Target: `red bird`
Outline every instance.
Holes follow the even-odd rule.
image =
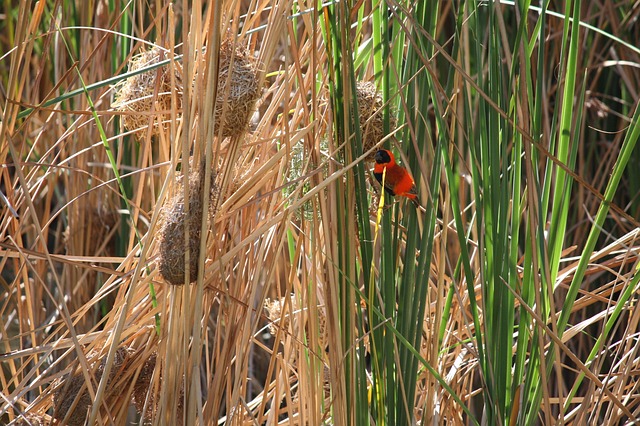
[[[391,151],[383,149],[377,151],[374,157],[375,162],[373,174],[377,181],[382,183],[383,171],[386,169],[384,188],[386,192],[393,196],[404,196],[411,200],[416,206],[420,207],[417,191],[414,180],[408,171],[403,167],[397,164]]]

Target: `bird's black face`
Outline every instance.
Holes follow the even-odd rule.
[[[374,160],[379,164],[385,164],[390,162],[391,158],[387,150],[378,150],[374,156]]]

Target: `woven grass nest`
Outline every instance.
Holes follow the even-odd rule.
[[[246,132],[257,101],[263,92],[259,84],[257,62],[249,53],[247,49],[236,42],[231,37],[227,37],[221,43],[219,55],[217,98],[214,110],[215,130],[217,136],[220,132],[220,125],[222,125],[222,137],[231,137],[238,136]]]
[[[25,416],[15,420],[11,425],[18,426],[48,426],[52,424],[51,420],[44,415],[40,414],[31,413],[23,415]]]
[[[216,102],[214,108],[215,134],[224,138],[238,136],[246,132],[257,101],[263,92],[259,83],[257,61],[249,53],[247,49],[239,44],[232,37],[226,37],[221,44],[219,54],[219,66]],[[150,118],[149,114],[152,110],[157,112],[153,118],[151,134],[156,135],[170,127],[171,96],[172,91],[170,66],[166,65],[156,69],[125,79],[118,87],[113,106],[117,110],[123,112],[122,121],[125,128],[134,132],[139,139],[145,137]],[[154,47],[131,58],[128,67],[129,71],[135,71],[153,65],[166,58],[159,47]],[[174,61],[177,119],[181,118],[183,86],[183,70],[179,62]],[[197,63],[197,72],[204,73],[204,60]],[[157,96],[154,97],[158,75],[160,79]]]
[[[123,125],[128,131],[134,131],[138,140],[144,137],[151,118],[149,114],[152,110],[158,113],[153,117],[151,135],[157,135],[163,130],[167,130],[170,125],[170,116],[172,92],[170,64],[128,78],[118,85],[113,106],[116,110],[126,113],[121,116]],[[128,66],[128,71],[136,71],[153,65],[167,58],[160,47],[155,46],[149,50],[144,51],[130,59]],[[176,90],[176,110],[182,110],[182,99],[183,81],[182,67],[179,62],[173,61]],[[156,97],[156,83],[159,76],[159,81]]]
[[[72,211],[75,220],[69,220],[68,225],[63,234],[65,244],[68,251],[71,250],[71,239],[76,235],[82,235],[86,236],[85,253],[93,255],[101,254],[98,251],[104,243],[105,238],[107,238],[113,229],[118,224],[119,216],[116,211],[106,204],[96,205],[91,202],[79,206],[76,211]],[[104,248],[104,252],[112,255],[111,250],[111,245],[109,244]]]
[[[181,186],[173,197],[167,201],[163,207],[163,222],[160,229],[158,268],[160,273],[166,282],[173,285],[183,285],[185,281],[186,266],[185,261],[186,246],[185,241],[185,227],[187,228],[189,237],[188,245],[189,249],[189,273],[188,282],[192,283],[197,280],[198,270],[198,262],[200,250],[201,228],[203,217],[203,197],[205,173],[204,167],[200,167],[198,171],[192,173],[189,179],[189,212],[185,210],[184,192]],[[218,187],[215,182],[216,174],[211,172],[209,200],[209,217],[212,218],[217,208],[219,193]]]
[[[377,89],[374,83],[369,82],[360,81],[356,83],[356,93],[363,146],[363,153],[371,149],[386,136],[384,129],[384,123],[383,108],[384,104],[382,95]],[[390,116],[390,131],[393,132],[397,125],[397,119],[393,113]],[[372,161],[375,154],[374,150],[366,159]]]
[[[271,322],[268,326],[269,331],[274,337],[277,333],[279,328],[283,329],[295,336],[299,334],[299,329],[302,316],[296,296],[292,294],[290,298],[291,305],[288,308],[287,312],[283,318],[282,313],[285,308],[286,301],[286,297],[274,300],[266,299],[264,305],[267,315]],[[318,307],[318,330],[319,344],[322,348],[326,348],[328,342],[325,307]],[[308,326],[305,326],[305,331],[308,335],[309,331]]]
[[[154,372],[157,360],[157,353],[153,352],[150,356],[144,363],[141,369],[134,386],[132,396],[132,401],[134,405],[139,413],[143,413],[147,393],[149,390],[151,384],[151,380]],[[149,418],[152,414],[152,408],[155,412],[155,405],[145,413]]]
[[[68,420],[63,424],[73,426],[80,426],[85,424],[85,420],[93,401],[88,391],[82,372],[77,372],[73,374],[67,374],[58,380],[53,396],[54,411],[53,418],[61,423],[69,414]],[[119,348],[116,353],[109,377],[108,383],[113,383],[126,367],[126,365],[132,353],[128,348]],[[106,358],[102,358],[95,372],[96,386],[103,376]],[[110,387],[104,399],[108,401],[116,397],[118,392],[116,392]],[[73,407],[76,397],[78,400],[77,404]]]
[[[88,413],[93,403],[87,388],[83,372],[77,372],[63,376],[57,381],[53,395],[54,411],[53,416],[54,424],[63,424],[64,418],[69,415],[64,425],[77,426],[84,425]],[[149,392],[157,361],[157,353],[153,351],[144,361],[133,387],[130,401],[143,416],[147,422],[151,422],[158,408],[158,401],[153,392]],[[117,385],[118,389],[111,385],[116,383],[121,376],[132,367],[137,356],[133,348],[122,347],[117,350],[110,373],[105,401],[108,407],[112,406],[115,401],[124,394],[122,386],[129,387],[127,383]],[[42,415],[29,414],[22,423],[16,423],[26,425],[27,420],[36,425],[51,424]],[[182,425],[184,388],[181,388],[175,425]],[[103,376],[106,358],[103,358],[99,363],[95,372],[96,385]],[[144,407],[148,392],[149,394],[149,402],[145,412]],[[78,401],[74,407],[72,407],[77,397]]]
[[[158,406],[159,402],[158,398],[153,391],[151,382],[157,362],[157,353],[153,352],[145,361],[141,369],[133,388],[132,397],[132,402],[139,414],[143,414],[144,418],[146,422],[152,422],[158,410]],[[183,383],[180,387],[179,396],[177,402],[176,417],[174,425],[179,426],[183,426],[184,408],[184,387]],[[145,403],[148,397],[148,403],[145,411]]]

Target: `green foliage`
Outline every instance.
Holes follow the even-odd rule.
[[[568,291],[558,304],[560,271],[572,229],[581,215],[576,210],[576,186],[585,185],[579,174],[586,170],[579,155],[586,117],[582,105],[586,105],[588,78],[585,56],[580,54],[585,42],[597,42],[590,29],[632,49],[623,37],[581,21],[581,2],[566,2],[566,14],[547,11],[548,1],[539,10],[524,2],[502,7],[494,3],[460,2],[446,8],[449,15],[441,14],[437,3],[419,2],[392,8],[382,2],[372,5],[372,38],[361,44],[345,45],[344,36],[350,29],[337,5],[329,8],[325,38],[333,56],[331,87],[336,132],[357,157],[359,145],[358,127],[344,108],[351,105],[344,85],[362,77],[367,54],[373,64],[373,76],[388,103],[385,113],[397,108],[403,129],[398,135],[401,142],[391,148],[400,150],[420,183],[428,183],[425,211],[417,211],[407,202],[384,210],[379,231],[380,250],[361,242],[364,292],[368,302],[371,358],[370,413],[378,424],[410,424],[414,413],[419,372],[426,367],[438,383],[443,381],[440,370],[415,352],[422,344],[422,323],[427,320],[428,284],[441,282],[431,268],[441,260],[434,256],[436,216],[443,213],[454,221],[460,251],[458,259],[447,259],[455,265],[451,285],[437,305],[447,308],[437,317],[439,344],[452,318],[449,309],[464,288],[469,306],[470,350],[477,359],[482,387],[482,409],[472,414],[454,392],[470,422],[534,424],[543,412],[549,421],[550,408],[544,400],[557,391],[550,381],[553,374],[559,374],[558,354],[553,342],[567,330],[576,298],[601,229],[606,228],[607,206],[615,198],[621,177],[628,173],[630,186],[637,186],[633,168],[627,168],[628,155],[633,156],[637,127],[636,118],[631,119],[621,150]],[[622,311],[619,304],[584,363],[592,362]],[[355,167],[357,185],[344,187],[345,192],[361,195],[367,174]],[[553,76],[560,82],[551,114],[548,107],[548,83]],[[563,406],[566,411],[586,374],[581,372]],[[636,284],[626,283],[617,303],[626,303]],[[548,42],[549,19],[561,36]],[[360,238],[370,226],[368,220],[359,220]],[[358,214],[366,214],[364,201],[358,198]],[[354,70],[343,58],[353,51]],[[556,66],[551,57],[554,50],[560,54]],[[438,29],[452,27],[445,37]],[[520,18],[536,14],[536,21]],[[438,354],[451,348],[438,346]]]

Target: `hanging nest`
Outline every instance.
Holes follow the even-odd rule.
[[[199,171],[192,174],[189,179],[189,211],[185,211],[184,192],[181,185],[177,193],[163,207],[163,222],[160,232],[158,267],[160,273],[167,283],[174,285],[183,285],[185,281],[185,274],[186,270],[185,259],[186,246],[185,241],[185,225],[188,230],[189,239],[188,243],[189,251],[189,273],[188,282],[192,283],[197,280],[198,270],[198,262],[200,250],[201,228],[203,217],[203,198],[205,171],[202,166]],[[212,219],[218,206],[219,190],[215,180],[216,174],[212,172],[211,176],[209,200],[209,215]]]
[[[267,315],[271,322],[268,326],[269,332],[274,336],[278,333],[278,328],[282,328],[292,335],[297,337],[302,318],[300,308],[296,297],[292,294],[290,297],[290,304],[284,317],[282,315],[286,302],[286,296],[277,300],[266,299],[264,306],[267,311]],[[325,307],[317,307],[318,319],[318,342],[321,348],[326,348],[328,342]],[[308,324],[305,328],[305,334],[309,334]],[[313,320],[311,317],[309,320]]]
[[[139,414],[144,415],[144,420],[151,423],[158,409],[158,397],[151,388],[152,386],[152,378],[157,362],[157,353],[154,351],[144,363],[141,369],[133,388],[132,398],[132,402]],[[179,426],[183,425],[184,409],[184,385],[182,385],[180,391],[177,404],[175,425]],[[145,400],[146,402],[149,397],[147,406],[145,411]]]
[[[356,83],[356,93],[363,146],[363,153],[371,149],[386,136],[384,129],[384,119],[383,108],[384,104],[382,95],[377,89],[373,82],[368,82],[360,81]],[[393,132],[397,125],[397,120],[395,113],[391,112],[389,119],[390,131]],[[375,150],[365,159],[372,161],[375,154]]]
[[[77,235],[85,237],[83,254],[91,255],[95,256],[102,255],[108,256],[113,255],[113,248],[112,240],[102,249],[105,240],[118,224],[119,216],[116,210],[98,200],[97,205],[91,202],[79,204],[74,202],[74,208],[71,213],[76,220],[69,220],[68,225],[63,234],[65,244],[68,254],[74,254],[71,240]]]
[[[251,117],[254,111],[256,103],[262,93],[262,89],[259,84],[257,62],[249,53],[247,49],[240,45],[231,37],[226,37],[221,44],[219,54],[219,66],[216,104],[214,109],[215,131],[216,135],[220,134],[220,124],[222,137],[231,137],[238,136],[247,131]]]
[[[11,424],[15,426],[47,426],[51,424],[51,420],[47,417],[40,414],[31,413],[23,415],[25,417],[18,418]]]
[[[132,398],[133,403],[139,413],[143,412],[147,393],[151,384],[151,382],[157,359],[157,353],[153,352],[144,363],[140,371],[133,389]],[[147,416],[151,416],[151,409],[146,414]]]
[[[214,109],[215,131],[217,136],[222,125],[222,137],[238,136],[247,131],[251,117],[262,92],[259,82],[257,62],[243,46],[237,44],[232,37],[227,37],[220,45],[217,97]],[[144,137],[150,120],[149,113],[155,111],[151,133],[155,135],[170,128],[171,92],[176,91],[176,110],[182,110],[183,79],[182,65],[174,60],[175,88],[171,84],[171,69],[168,65],[128,78],[119,84],[113,107],[117,110],[123,112],[122,119],[125,129],[134,132],[139,139]],[[128,69],[134,71],[153,65],[166,58],[158,46],[130,58]],[[199,72],[203,71],[204,62],[199,62]],[[181,113],[176,113],[177,118],[181,118]]]
[[[370,218],[375,221],[377,217],[380,200],[380,193],[377,191],[381,190],[379,185],[374,187],[377,189],[369,191],[370,196],[369,211]],[[385,198],[387,199],[390,197],[386,194]]]
[[[127,130],[134,131],[137,138],[141,139],[146,136],[146,131],[151,119],[152,125],[151,134],[156,135],[169,129],[172,105],[172,91],[176,91],[176,109],[181,111],[183,86],[182,68],[179,62],[175,61],[169,64],[129,78],[118,84],[113,107],[117,110],[124,113],[122,117],[122,123]],[[162,49],[156,46],[131,58],[128,65],[128,71],[136,71],[153,65],[168,58]],[[175,88],[171,84],[171,66],[172,64],[175,76]],[[156,111],[153,118],[148,115],[152,111]],[[176,115],[181,118],[181,113]]]
[[[329,411],[330,412],[333,401],[331,397],[331,371],[329,367],[325,364],[323,367],[322,381],[323,395],[323,415],[328,415]],[[292,412],[295,417],[299,414],[298,409],[301,406],[299,389],[295,388],[292,395],[291,400]]]
[[[57,380],[55,386],[56,388],[53,395],[54,412],[52,417],[57,421],[62,422],[72,408],[74,409],[69,415],[66,425],[73,426],[80,426],[84,425],[88,413],[93,402],[87,388],[84,376],[81,371],[72,375],[70,373]],[[119,348],[115,355],[113,364],[110,371],[108,383],[113,383],[117,377],[126,368],[123,368],[131,356],[131,350],[127,348]],[[99,364],[95,372],[95,380],[94,387],[100,381],[103,375],[106,362],[106,358],[103,358]],[[105,400],[110,401],[118,394],[110,387],[105,396]],[[78,400],[77,404],[73,407],[75,399]]]

